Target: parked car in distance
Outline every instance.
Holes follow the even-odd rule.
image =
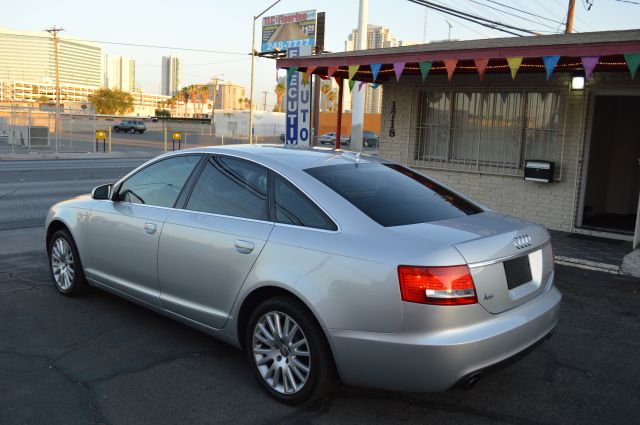
[[[336,133],[334,132],[330,132],[322,135],[318,137],[318,141],[321,145],[328,144],[335,145],[336,137]],[[347,136],[341,136],[341,144],[349,144],[351,139]]]
[[[156,122],[158,122],[158,118],[157,117],[153,117],[152,116],[151,121],[155,123]]]
[[[46,217],[46,242],[51,276],[57,291],[66,296],[78,295],[89,284],[110,291],[244,349],[249,367],[261,387],[279,401],[294,404],[321,397],[330,391],[336,374],[345,384],[396,391],[443,391],[454,386],[471,387],[494,367],[510,361],[536,346],[552,333],[558,321],[561,295],[554,285],[554,263],[549,233],[541,225],[488,210],[461,194],[405,166],[376,157],[320,148],[291,148],[280,145],[239,145],[180,150],[152,159],[113,184],[98,186],[89,194],[52,205]]]
[[[123,120],[118,124],[113,127],[114,132],[118,133],[121,132],[129,132],[142,134],[146,131],[146,127],[143,120]]]
[[[379,143],[379,137],[376,133],[369,131],[364,131],[363,134],[363,146],[368,147],[378,147]]]
[[[286,142],[285,141],[285,133],[281,133],[279,138],[282,143]]]

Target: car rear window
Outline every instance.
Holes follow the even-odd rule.
[[[433,181],[405,167],[395,164],[369,164],[343,164],[310,168],[305,170],[309,174],[333,190],[375,221],[385,227],[431,222],[480,213],[482,209]]]

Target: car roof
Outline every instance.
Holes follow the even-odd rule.
[[[326,165],[332,165],[362,163],[385,163],[390,161],[374,156],[364,155],[358,155],[354,152],[318,147],[293,147],[281,145],[261,144],[245,145],[216,146],[187,149],[171,153],[198,153],[225,154],[237,156],[269,165],[284,164],[290,167],[301,170]]]

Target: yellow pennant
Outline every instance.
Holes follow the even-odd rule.
[[[521,65],[523,58],[521,57],[509,57],[505,59],[507,59],[508,65],[511,71],[512,79],[515,79],[515,77]]]
[[[348,67],[348,71],[349,79],[353,79],[359,68],[359,65],[349,65]]]
[[[309,74],[305,73],[303,73],[302,76],[302,80],[303,86],[306,86],[308,84],[309,80]]]

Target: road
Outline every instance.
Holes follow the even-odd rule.
[[[193,329],[95,288],[77,299],[60,296],[51,285],[42,240],[42,228],[26,229],[20,226],[39,226],[49,202],[86,191],[100,183],[113,181],[136,165],[140,160],[0,163],[0,225],[7,230],[0,231],[0,424],[7,424],[198,424],[452,424],[479,424],[498,423],[521,424],[633,424],[640,415],[640,367],[635,360],[640,352],[640,282],[601,273],[556,266],[557,284],[564,296],[560,321],[555,335],[521,361],[482,380],[472,391],[453,390],[435,394],[398,393],[343,387],[330,396],[311,405],[299,407],[284,406],[268,398],[257,385],[246,366],[243,353]]]

